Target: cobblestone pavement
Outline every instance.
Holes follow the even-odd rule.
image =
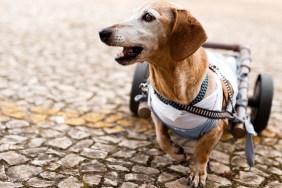
[[[128,108],[129,95],[134,67],[123,67],[116,64],[113,59],[117,49],[107,47],[98,40],[98,31],[102,28],[127,18],[133,8],[139,5],[142,1],[121,0],[117,1],[103,0],[92,1],[88,0],[0,0],[0,148],[0,187],[58,187],[62,188],[93,187],[151,188],[156,187],[181,188],[187,187],[186,175],[190,161],[183,164],[175,164],[159,148],[155,140],[154,130],[151,122],[133,117]],[[204,24],[211,41],[250,44],[253,54],[251,89],[258,73],[263,72],[271,74],[275,82],[275,93],[271,117],[268,128],[260,136],[255,137],[256,165],[250,172],[244,157],[244,139],[235,140],[229,133],[225,133],[211,156],[208,181],[208,187],[282,187],[282,127],[280,122],[282,118],[282,86],[281,81],[282,27],[281,20],[282,4],[280,0],[254,0],[225,1],[221,0],[209,1],[177,1],[189,8]],[[191,159],[193,142],[181,139],[174,135],[175,140],[183,145]]]

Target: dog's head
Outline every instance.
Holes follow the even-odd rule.
[[[135,11],[130,19],[126,21],[104,29],[99,33],[101,40],[108,45],[123,47],[122,52],[117,55],[116,60],[119,63],[123,65],[128,65],[137,62],[141,62],[145,61],[158,63],[164,60],[177,62],[185,59],[191,55],[203,44],[207,37],[202,26],[188,11],[173,3],[166,1],[151,1]]]

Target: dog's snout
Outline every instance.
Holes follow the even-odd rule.
[[[102,42],[106,43],[111,35],[112,33],[113,32],[109,29],[103,29],[103,30],[99,32],[99,35]]]

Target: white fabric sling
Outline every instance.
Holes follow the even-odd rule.
[[[211,119],[190,113],[186,111],[176,109],[171,106],[166,104],[162,102],[154,92],[153,86],[149,86],[149,105],[155,114],[163,123],[167,125],[171,128],[177,128],[177,130],[185,129],[185,131],[199,127],[205,125],[211,126],[209,122]],[[207,52],[209,63],[218,67],[219,67],[219,70],[226,78],[231,84],[234,91],[233,100],[235,103],[238,91],[236,69],[236,60],[232,57],[228,59],[220,54],[214,53],[209,51]],[[193,106],[204,108],[210,110],[215,110],[222,111],[223,92],[220,77],[216,74],[216,85],[217,89],[210,95],[198,103]],[[228,110],[231,111],[231,103],[228,107]],[[213,127],[217,121],[213,121]],[[202,129],[198,129],[199,135]]]

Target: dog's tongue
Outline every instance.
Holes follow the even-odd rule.
[[[117,58],[120,58],[129,56],[129,54],[133,52],[133,48],[131,47],[124,47],[122,53],[121,51],[118,55],[117,53]]]
[[[124,56],[128,56],[129,53],[133,52],[133,48],[131,47],[124,47],[123,52]]]

